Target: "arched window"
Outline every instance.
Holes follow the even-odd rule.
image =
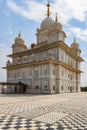
[[[68,87],[68,91],[70,89],[69,85]]]
[[[61,90],[63,90],[63,86],[61,86]]]
[[[53,86],[53,90],[55,90],[55,86]]]
[[[46,91],[48,87],[47,86],[46,84],[44,87],[44,88]]]
[[[34,87],[37,89],[39,89],[39,86],[37,85]]]

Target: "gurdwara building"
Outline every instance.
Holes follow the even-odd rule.
[[[74,40],[70,47],[65,43],[66,34],[63,30],[63,28],[62,24],[58,21],[57,16],[56,16],[54,21],[50,16],[50,5],[48,1],[47,8],[47,14],[46,18],[42,21],[40,26],[41,27],[36,30],[36,35],[37,41],[36,39],[36,44],[31,44],[31,48],[27,48],[25,42],[21,36],[20,32],[12,45],[12,54],[8,55],[8,57],[12,58],[12,62],[8,61],[7,62],[6,68],[7,72],[7,82],[14,83],[16,84],[7,87],[7,92],[29,93],[40,93],[45,94],[62,93],[79,92],[80,90],[81,72],[80,67],[80,63],[84,60],[80,57],[81,51],[79,45],[76,41],[75,37]]]

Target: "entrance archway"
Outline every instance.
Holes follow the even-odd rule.
[[[18,83],[19,87],[19,91],[17,92],[22,93],[26,93],[27,87],[28,85],[21,82]]]
[[[15,92],[17,92],[17,86],[15,86]]]
[[[25,94],[26,90],[26,86],[23,86],[23,91]]]
[[[26,91],[26,89],[27,87],[23,85],[20,85],[19,88],[19,93],[25,93]]]
[[[72,94],[72,87],[70,87],[70,91]]]

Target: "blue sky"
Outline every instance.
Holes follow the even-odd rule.
[[[0,0],[0,62],[0,81],[6,81],[6,71],[1,69],[1,67],[5,66],[7,60],[6,55],[11,53],[11,46],[17,36],[19,31],[20,31],[23,38],[28,47],[29,47],[31,43],[36,43],[36,35],[35,37],[36,29],[41,26],[40,25],[41,21],[46,17],[46,5],[48,1],[46,0]],[[86,62],[82,63],[81,68],[84,72],[82,75],[82,79],[81,84],[84,85],[82,86],[87,85],[87,50],[87,1],[85,0],[49,0],[49,1],[51,5],[51,16],[54,20],[55,18],[55,13],[57,13],[59,22],[61,22],[63,26],[64,31],[65,31],[67,36],[66,41],[66,42],[70,47],[70,45],[73,41],[73,37],[76,36],[77,41],[79,44],[82,51],[81,57],[82,56]]]

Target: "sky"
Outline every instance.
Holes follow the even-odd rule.
[[[24,39],[27,46],[30,47],[31,42],[32,43],[36,43],[36,38],[35,33],[36,35],[36,29],[41,26],[40,25],[42,21],[42,20],[46,18],[46,13],[47,7],[46,7],[48,0],[0,0],[0,81],[6,81],[6,70],[3,70],[2,67],[6,66],[6,63],[9,58],[7,58],[7,55],[12,53],[12,49],[11,47],[14,42],[14,39],[18,36],[19,30],[21,33],[21,35],[23,39]],[[87,0],[49,0],[51,6],[50,8],[51,12],[51,16],[54,20],[56,12],[58,16],[58,21],[63,25],[63,29],[65,32],[67,36],[66,41],[65,41],[68,46],[73,42],[74,36],[76,36],[76,40],[78,44],[79,43],[80,48],[82,51],[81,55],[84,60],[84,61],[81,65],[81,70],[85,73],[82,73],[81,78],[81,85],[83,86],[87,86]]]

